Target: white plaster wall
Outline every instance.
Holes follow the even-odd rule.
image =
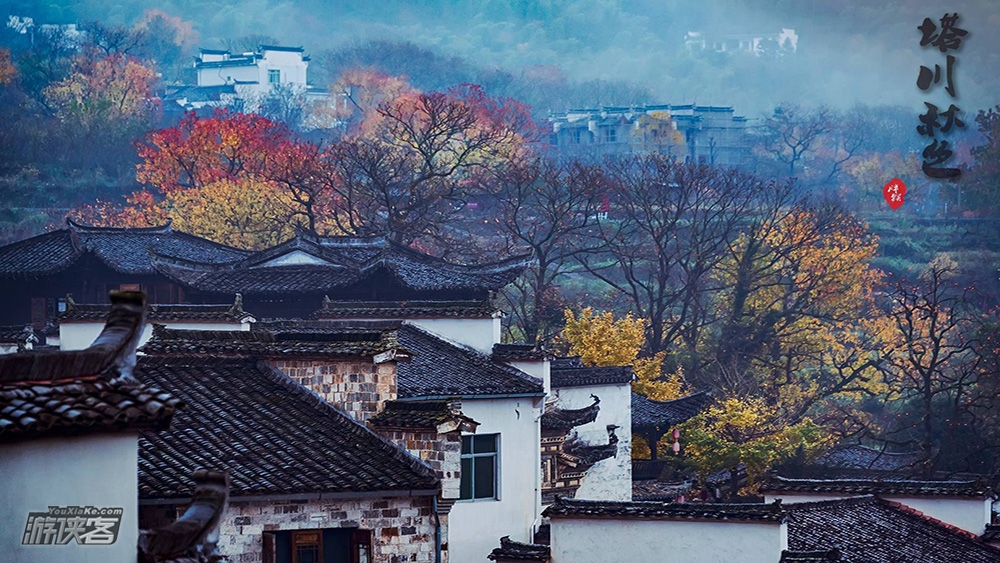
[[[887,500],[897,502],[919,511],[930,517],[943,521],[980,536],[985,531],[985,526],[991,521],[992,499],[984,499],[952,497],[927,497],[881,496]],[[775,493],[765,495],[765,503],[771,503],[776,499],[781,499],[784,504],[835,500],[860,496],[848,494],[836,495]]]
[[[550,361],[546,359],[544,360],[518,361],[510,361],[506,363],[538,379],[543,382],[543,390],[548,396],[551,392]]]
[[[0,487],[0,559],[5,563],[49,563],[60,561],[79,563],[131,563],[135,561],[138,532],[137,481],[137,433],[119,433],[118,434],[46,439],[0,445],[0,473],[3,483]],[[46,512],[49,506],[93,506],[99,508],[124,508],[117,542],[108,546],[78,545],[73,541],[66,545],[21,546],[29,512]]]
[[[288,84],[305,85],[308,62],[302,60],[302,53],[282,51],[265,51],[264,56],[259,63],[260,73],[258,81],[262,84],[268,84],[268,69],[277,69],[281,71],[281,84]]]
[[[331,266],[330,262],[305,252],[299,250],[295,250],[266,262],[258,267],[295,265],[320,265]]]
[[[500,475],[499,500],[458,501],[451,510],[449,537],[450,560],[456,563],[472,563],[485,560],[487,555],[498,545],[500,537],[508,535],[515,541],[528,542],[532,540],[533,527],[540,513],[540,420],[542,397],[514,399],[464,399],[462,406],[463,413],[480,423],[476,435],[500,433]]]
[[[885,496],[886,500],[898,502],[923,513],[928,516],[953,525],[977,535],[983,534],[987,524],[991,522],[991,515],[992,503],[991,499],[980,499],[937,497],[907,497]]]
[[[551,563],[667,562],[674,563],[776,563],[781,557],[781,551],[787,548],[787,529],[785,525],[774,522],[763,523],[704,521],[581,519],[556,518],[551,520]]]
[[[486,318],[482,319],[466,319],[440,318],[438,319],[410,319],[405,322],[450,341],[470,347],[485,354],[492,354],[493,345],[499,342],[499,335],[494,329],[494,324],[499,324],[499,319]]]
[[[202,68],[198,69],[198,86],[204,86],[221,85],[235,82],[233,81],[250,82],[259,81],[259,68],[255,65],[248,65],[244,66],[233,66],[217,68]],[[266,72],[265,74],[265,83],[266,81]]]
[[[591,393],[600,398],[600,411],[595,421],[576,428],[576,432],[585,442],[593,444],[606,444],[608,440],[607,425],[612,424],[619,426],[615,433],[619,439],[617,456],[600,461],[587,471],[575,496],[580,499],[630,501],[632,490],[631,442],[631,390],[629,384],[619,385],[585,386],[556,389],[553,392],[557,400],[557,406],[566,409],[577,409],[592,405]]]
[[[101,332],[106,324],[102,321],[86,322],[70,322],[62,321],[59,326],[60,334],[59,341],[61,350],[81,350],[89,347]],[[244,331],[250,330],[250,323],[226,322],[157,322],[171,329],[196,330]],[[147,323],[140,338],[139,345],[140,347],[152,337],[152,323]]]
[[[17,344],[0,344],[0,355],[5,354],[11,354],[17,352]]]

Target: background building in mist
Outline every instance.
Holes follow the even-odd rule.
[[[771,56],[778,57],[797,52],[798,36],[794,29],[782,28],[779,33],[759,34],[726,34],[722,35],[708,34],[698,31],[688,31],[685,37],[685,46],[690,52],[707,51],[713,51],[719,53],[743,53],[758,56]]]
[[[553,129],[551,143],[565,154],[576,156],[592,155],[597,156],[643,152],[656,152],[674,156],[680,161],[714,165],[737,166],[746,165],[750,162],[752,142],[746,117],[734,115],[734,108],[730,106],[699,106],[694,104],[676,105],[664,104],[627,107],[604,107],[600,109],[572,109],[565,113],[550,115],[549,120]]]

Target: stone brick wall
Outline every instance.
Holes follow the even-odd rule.
[[[376,428],[375,431],[423,461],[436,472],[442,483],[441,499],[457,499],[460,494],[461,470],[461,431],[456,431],[439,434],[435,431],[428,430],[423,431],[400,429],[386,429]]]
[[[401,497],[397,498],[345,499],[297,501],[269,501],[231,502],[221,522],[219,547],[220,553],[227,556],[230,563],[260,563],[262,559],[262,533],[276,531],[337,528],[360,528],[372,531],[373,563],[433,563],[435,559],[435,522],[432,497]],[[142,506],[140,521],[159,520],[162,514],[172,509],[164,506]],[[447,563],[448,517],[442,516],[442,560]],[[175,507],[175,511],[182,512],[181,507]]]
[[[380,411],[385,401],[396,399],[397,393],[395,364],[391,362],[376,364],[369,362],[296,359],[297,360],[270,360],[272,365],[360,422],[365,422]]]

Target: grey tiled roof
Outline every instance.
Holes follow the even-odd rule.
[[[144,353],[156,355],[175,354],[220,357],[246,357],[269,358],[287,356],[312,357],[370,357],[391,349],[400,349],[394,330],[382,330],[375,328],[360,328],[342,327],[334,329],[289,329],[263,328],[246,331],[185,330],[167,329],[159,325],[154,325],[153,337],[141,348]]]
[[[177,398],[155,387],[144,386],[130,377],[129,362],[134,361],[135,343],[143,326],[145,296],[137,292],[112,292],[112,309],[102,332],[90,347],[76,351],[50,351],[0,355],[0,441],[24,440],[54,435],[67,435],[166,426],[181,403]]]
[[[798,551],[783,550],[779,563],[813,563],[836,562],[844,561],[841,557],[840,551],[835,548],[830,550]]]
[[[35,342],[45,342],[44,335],[40,338],[34,329],[29,325],[10,325],[0,326],[0,343],[13,344],[18,343],[23,344],[31,340]]]
[[[509,536],[505,536],[500,539],[500,547],[495,549],[488,555],[488,559],[492,561],[534,561],[545,562],[549,560],[550,556],[550,547],[546,545],[521,543],[510,540]]]
[[[671,502],[681,496],[690,493],[692,489],[692,482],[671,483],[653,480],[645,481],[633,481],[632,486],[632,499],[635,501],[654,501]]]
[[[704,391],[669,401],[656,401],[634,392],[631,399],[632,413],[632,425],[634,430],[656,430],[664,432],[674,425],[679,424],[697,415],[709,401],[710,396]]]
[[[551,384],[553,388],[563,388],[579,386],[606,385],[624,385],[630,383],[634,378],[633,369],[629,366],[593,367],[577,367],[565,368],[562,363],[551,366]]]
[[[782,522],[785,518],[785,512],[779,504],[752,504],[688,503],[606,501],[559,498],[542,513],[549,518],[590,518],[623,519],[692,520],[762,521]]]
[[[985,544],[972,534],[930,518],[901,504],[868,496],[850,499],[809,503],[784,504],[784,509],[789,512],[788,533],[789,550],[802,551],[823,551],[835,546],[840,551],[842,559],[849,562],[884,563],[918,562],[923,563],[995,563],[1000,561],[1000,551]]]
[[[779,476],[772,476],[760,486],[761,493],[841,493],[855,495],[864,495],[868,494],[902,496],[951,496],[984,498],[993,495],[993,490],[983,481],[974,480],[950,481],[928,481],[893,479],[792,479]]]
[[[544,360],[548,355],[545,350],[537,346],[529,344],[506,344],[498,343],[493,345],[493,357],[502,361],[537,361]]]
[[[369,425],[379,428],[436,429],[441,425],[450,422],[457,423],[456,427],[463,424],[478,424],[472,419],[462,414],[460,410],[456,411],[448,401],[386,401],[382,411],[368,420]]]
[[[147,320],[152,322],[181,321],[231,322],[241,322],[252,318],[254,316],[231,304],[149,304],[147,308]],[[59,321],[93,321],[106,319],[111,305],[101,304],[72,304],[66,310],[58,315]]]
[[[70,222],[67,229],[58,230],[11,244],[0,248],[0,277],[19,278],[53,274],[68,268],[85,256],[92,256],[113,270],[128,274],[154,274],[151,252],[159,256],[175,257],[207,263],[227,262],[242,258],[247,252],[173,230],[168,226],[145,228],[101,228],[84,226]]]
[[[325,299],[321,308],[310,317],[316,319],[364,318],[381,319],[444,318],[489,318],[499,310],[487,301],[468,300],[464,301],[429,301],[425,300],[360,302],[356,301],[332,301]]]
[[[884,472],[899,472],[911,469],[920,462],[922,456],[919,452],[901,453],[893,453],[883,451],[858,444],[836,446],[825,453],[815,461],[815,465],[837,469],[858,470],[866,470]]]
[[[423,463],[353,420],[282,373],[252,359],[224,359],[144,356],[139,359],[136,375],[143,382],[161,387],[185,401],[187,408],[175,416],[169,432],[142,434],[139,446],[139,498],[184,498],[192,493],[191,471],[202,467],[229,471],[232,481],[231,496],[321,493],[364,493],[437,489],[439,483],[433,471]]]
[[[397,363],[398,398],[440,397],[492,395],[530,395],[541,396],[543,392],[542,382],[475,350],[451,343],[413,326],[403,324],[397,332],[398,343],[413,356],[411,361]]]
[[[580,409],[570,409],[550,408],[543,413],[541,421],[541,427],[543,431],[568,431],[575,427],[580,426],[595,421],[598,415],[600,410],[599,404],[601,400],[592,394],[593,404]]]
[[[294,239],[227,264],[201,263],[191,258],[158,260],[155,265],[160,272],[191,288],[207,291],[251,294],[331,292],[360,283],[379,271],[385,271],[404,288],[416,291],[443,291],[452,290],[494,291],[508,285],[530,264],[530,256],[519,256],[496,262],[474,265],[455,264],[419,252],[381,237],[319,237],[300,233]],[[290,265],[267,265],[271,261],[295,251],[312,256],[312,263]]]
[[[8,385],[0,387],[0,442],[18,441],[50,436],[76,435],[86,433],[119,431],[124,429],[165,428],[181,403],[178,398],[155,387],[119,380],[102,380],[95,376],[57,384]]]

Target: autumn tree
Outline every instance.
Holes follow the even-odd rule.
[[[232,112],[219,108],[212,117],[200,118],[194,112],[187,113],[177,126],[151,132],[138,148],[138,155],[143,159],[137,168],[137,180],[165,193],[176,190],[201,187],[222,180],[236,180],[260,177],[270,157],[285,145],[291,135],[286,127],[258,115]]]
[[[996,400],[997,391],[981,352],[982,345],[990,340],[978,331],[975,312],[970,306],[970,289],[958,287],[954,282],[957,265],[948,255],[940,255],[927,266],[914,283],[900,281],[894,284],[890,296],[890,334],[896,349],[888,358],[892,388],[901,408],[914,411],[915,416],[901,416],[902,428],[891,429],[886,435],[892,440],[917,447],[922,455],[921,468],[927,475],[936,469],[977,470],[983,467],[970,467],[970,463],[983,460],[964,459],[952,452],[945,452],[950,438],[958,426],[980,426],[979,420]]]
[[[153,90],[156,84],[155,72],[138,61],[117,52],[102,56],[93,54],[78,57],[74,64],[73,72],[65,79],[50,85],[45,90],[45,97],[58,116],[85,137],[90,137],[106,126],[125,129],[125,134],[131,136],[141,128],[146,128],[158,107],[153,98]]]
[[[777,187],[744,173],[712,167],[678,164],[665,155],[644,155],[605,162],[611,188],[609,219],[600,222],[599,234],[603,243],[602,252],[579,256],[578,260],[586,270],[627,299],[632,309],[646,321],[646,354],[651,355],[667,350],[689,356],[688,367],[697,369],[702,332],[713,316],[711,295],[720,289],[713,281],[712,274],[724,256],[728,245],[738,234],[740,225],[753,211],[754,202],[765,192]]]
[[[972,152],[975,162],[967,171],[969,189],[967,195],[971,208],[993,213],[1000,211],[1000,105],[985,111],[980,111],[976,117],[979,132],[984,139],[984,143],[974,148]]]
[[[720,391],[727,395],[768,397],[792,424],[811,415],[820,422],[833,424],[840,433],[857,424],[856,400],[887,391],[880,369],[887,349],[881,334],[880,316],[874,305],[874,293],[882,275],[870,265],[877,251],[876,241],[859,221],[835,209],[810,210],[802,207],[776,208],[752,221],[731,247],[717,274],[725,289],[718,298],[719,318],[712,365],[707,368]]]
[[[684,440],[684,454],[702,477],[714,471],[730,469],[742,464],[747,467],[748,488],[753,491],[768,469],[802,452],[811,457],[830,444],[829,434],[819,425],[808,418],[791,422],[785,418],[779,408],[758,397],[732,397],[717,401],[702,413],[679,426]]]
[[[173,190],[159,197],[147,191],[136,192],[127,198],[124,206],[105,201],[83,206],[72,212],[71,216],[91,224],[120,227],[143,227],[161,225],[170,220],[173,227],[181,231],[240,248],[261,249],[275,245],[293,236],[295,225],[292,219],[296,208],[287,193],[275,189],[270,185],[246,178],[221,179],[193,189]]]
[[[663,378],[662,370],[664,353],[644,357],[642,353],[645,348],[646,321],[629,313],[617,320],[611,311],[598,313],[587,306],[577,315],[568,309],[564,311],[565,324],[558,341],[566,346],[570,355],[579,357],[586,366],[632,366],[636,376],[633,386],[634,390],[655,400],[670,400],[682,396],[687,389],[681,370]]]
[[[808,110],[794,104],[785,103],[777,107],[771,115],[764,118],[763,124],[759,131],[758,153],[782,166],[788,177],[794,177],[800,164],[815,150],[823,138],[834,126],[830,110],[824,107]]]
[[[507,288],[504,293],[522,337],[529,343],[549,341],[561,323],[563,307],[558,294],[557,280],[574,264],[573,257],[594,250],[599,241],[593,232],[607,189],[604,175],[599,166],[570,161],[558,161],[541,157],[533,157],[503,169],[497,177],[497,191],[496,204],[503,235],[509,244],[508,250],[530,247],[535,260],[526,275]]]
[[[355,68],[344,69],[330,85],[329,90],[333,93],[332,97],[336,105],[328,109],[331,116],[347,123],[346,131],[350,134],[355,134],[362,123],[373,119],[379,107],[402,96],[416,91],[403,76],[393,76],[372,68]]]
[[[358,134],[343,140],[331,149],[338,179],[335,191],[341,210],[334,218],[342,232],[359,234],[386,234],[395,241],[408,244],[420,237],[439,238],[447,222],[472,194],[484,189],[482,180],[487,172],[522,157],[534,134],[534,127],[526,108],[511,100],[493,100],[476,86],[464,86],[444,92],[405,94],[379,106],[375,116],[361,126]]]
[[[164,76],[164,81],[183,80],[183,75],[190,67],[190,57],[194,54],[200,39],[192,22],[158,9],[147,9],[131,31],[141,39],[137,45],[134,54],[139,57],[152,63]]]
[[[582,364],[590,366],[632,366],[636,379],[631,386],[634,392],[662,401],[676,399],[689,393],[689,388],[680,369],[666,376],[662,372],[664,354],[660,353],[650,357],[641,357],[642,352],[645,347],[645,320],[635,317],[630,313],[618,319],[609,311],[598,313],[589,307],[584,309],[577,315],[568,309],[564,312],[565,324],[557,343],[566,346],[569,354],[580,357]],[[643,459],[649,456],[650,448],[657,448],[658,444],[649,444],[643,436],[633,435],[633,458]]]

